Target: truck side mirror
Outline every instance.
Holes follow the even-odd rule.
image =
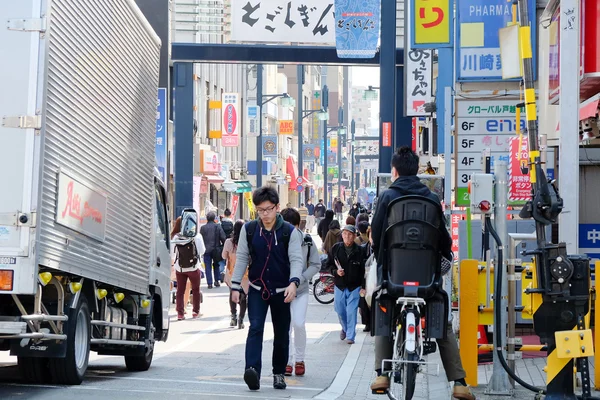
[[[197,234],[197,212],[193,209],[186,209],[182,211],[181,219],[182,223],[181,224],[181,229],[180,236],[190,238],[194,238]]]

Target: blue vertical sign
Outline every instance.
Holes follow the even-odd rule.
[[[380,26],[381,0],[335,0],[335,17],[336,49],[338,57],[343,58],[374,58],[377,50],[379,40]]]
[[[158,88],[158,101],[156,117],[156,138],[155,147],[156,165],[162,178],[163,182],[167,182],[167,137],[167,93],[166,88]]]
[[[600,258],[600,224],[579,224],[579,252],[586,254],[591,258]]]
[[[508,26],[512,23],[512,3],[505,0],[457,0],[458,4],[457,11],[458,42],[456,44],[456,55],[457,77],[458,81],[482,81],[486,80],[497,81],[502,80],[500,50],[499,30]],[[537,48],[536,41],[537,37],[536,6],[536,0],[528,0],[529,18],[529,26],[531,26],[531,40],[533,50]],[[534,79],[536,79],[536,55],[534,51],[533,62]]]

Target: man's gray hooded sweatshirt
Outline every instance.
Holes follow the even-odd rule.
[[[252,287],[259,290],[267,289],[271,295],[285,291],[291,282],[296,281],[300,284],[304,265],[304,260],[302,250],[303,235],[278,214],[272,231],[267,230],[259,219],[252,237],[252,259],[251,261],[246,231],[249,223],[245,224],[240,233],[236,256],[236,262],[232,277],[232,289],[239,290],[241,281],[247,267],[249,269],[249,280]],[[289,246],[286,254],[283,238],[285,234],[289,235]]]

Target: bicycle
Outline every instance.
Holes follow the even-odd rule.
[[[416,383],[416,378],[422,365],[433,365],[437,367],[437,376],[439,372],[439,365],[435,363],[430,363],[423,361],[423,356],[436,352],[436,343],[426,338],[426,331],[420,307],[426,305],[425,300],[417,297],[401,297],[396,300],[396,306],[402,305],[395,319],[395,329],[393,333],[394,347],[393,359],[382,360],[382,373],[390,374],[390,387],[386,393],[391,400],[411,400],[414,394]],[[386,364],[391,364],[391,369],[385,369]]]
[[[316,300],[321,304],[329,304],[333,303],[335,294],[334,289],[335,288],[334,279],[333,275],[327,272],[319,272],[319,279],[314,282],[313,287],[313,294]]]

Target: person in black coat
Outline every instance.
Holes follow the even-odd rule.
[[[330,209],[325,212],[325,218],[321,220],[318,226],[318,234],[322,241],[324,242],[327,234],[329,230],[329,224],[333,221],[334,217],[334,212]]]

